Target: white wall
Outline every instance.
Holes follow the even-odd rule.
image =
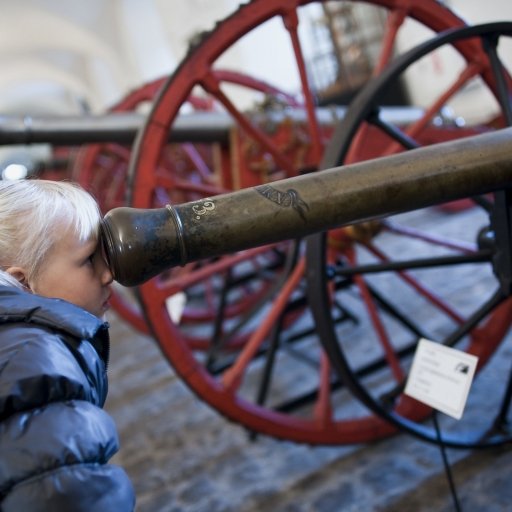
[[[80,111],[85,100],[92,111],[102,111],[131,89],[159,76],[169,74],[186,54],[189,40],[199,32],[212,29],[217,21],[223,19],[237,8],[239,0],[173,0],[27,0],[0,0],[0,107],[0,112],[15,111],[25,105],[33,111]],[[256,30],[247,43],[227,52],[220,64],[263,78],[269,79],[282,88],[292,88],[293,60],[286,57],[289,43],[278,19],[267,27]],[[450,0],[444,3],[459,12],[470,24],[494,20],[512,19],[512,2],[508,0]],[[417,27],[404,32],[398,42],[401,47],[409,46],[422,35]]]
[[[26,109],[32,112],[79,112],[84,101],[93,112],[105,110],[130,90],[158,77],[171,73],[185,52],[188,38],[198,31],[210,26],[215,16],[226,16],[233,1],[203,2],[199,0],[177,1],[131,0],[0,0],[0,96],[0,112],[4,113]]]
[[[409,95],[414,104],[421,106],[430,105],[441,91],[445,90],[453,82],[464,67],[463,63],[459,56],[450,48],[429,55],[408,72],[407,79]],[[508,0],[450,0],[443,2],[469,24],[473,25],[491,22],[512,21],[512,2]],[[484,86],[477,81],[473,81],[460,91],[453,101],[454,115],[464,117],[468,123],[484,121],[492,116],[498,109],[497,103]],[[400,34],[397,47],[400,53],[423,40],[433,35],[420,28],[414,23],[409,23]],[[505,38],[500,41],[499,52],[501,59],[512,70],[512,43],[511,38]]]

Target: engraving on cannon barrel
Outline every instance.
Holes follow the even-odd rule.
[[[200,220],[204,216],[215,209],[215,203],[211,199],[207,198],[202,201],[198,204],[192,205],[192,209],[195,215],[196,220]]]
[[[263,185],[255,188],[257,192],[267,199],[282,207],[286,208],[291,207],[298,212],[302,219],[306,221],[305,212],[310,209],[306,202],[301,199],[297,191],[293,189],[288,189],[285,193],[269,185]]]

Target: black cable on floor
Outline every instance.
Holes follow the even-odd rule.
[[[450,464],[449,465],[448,458],[446,452],[446,447],[442,439],[441,432],[438,420],[438,414],[436,410],[434,410],[433,415],[433,421],[435,428],[438,441],[447,478],[449,485],[450,491],[453,499],[455,510],[457,512],[462,512],[462,508],[461,508],[457,493],[456,487],[454,482]]]

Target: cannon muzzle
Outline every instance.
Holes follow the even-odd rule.
[[[395,155],[287,179],[191,202],[154,209],[116,208],[106,213],[101,229],[104,249],[115,280],[126,286],[138,285],[167,269],[193,261],[296,238],[358,222],[503,189],[512,184],[512,127],[498,131],[417,149]]]

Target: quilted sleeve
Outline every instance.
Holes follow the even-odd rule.
[[[95,405],[81,401],[55,402],[39,409],[14,415],[0,424],[0,480],[4,486],[0,490],[6,497],[2,503],[2,511],[75,510],[103,510],[132,511],[134,506],[134,494],[129,479],[121,468],[107,463],[118,448],[118,439],[114,422],[107,413]]]

